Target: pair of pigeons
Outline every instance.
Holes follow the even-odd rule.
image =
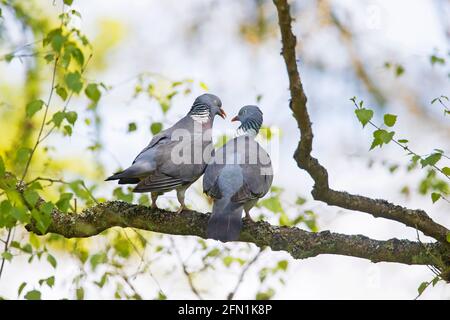
[[[214,150],[211,133],[214,119],[217,114],[224,119],[226,115],[222,107],[221,99],[211,94],[204,94],[196,98],[188,114],[171,127],[155,135],[147,146],[137,156],[130,167],[113,175],[105,180],[118,180],[118,184],[137,184],[132,192],[151,192],[152,208],[157,208],[156,203],[158,196],[165,192],[176,190],[181,212],[185,209],[185,193],[188,187],[204,174],[203,183],[203,191],[214,200],[212,214],[208,222],[207,237],[225,242],[238,240],[242,223],[242,212],[245,211],[246,218],[251,219],[248,211],[269,191],[273,178],[272,168],[269,154],[254,140],[263,122],[262,112],[257,106],[249,105],[242,107],[236,117],[231,121],[241,121],[236,136],[218,150]]]

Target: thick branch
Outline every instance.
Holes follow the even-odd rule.
[[[340,206],[339,207],[368,213],[376,217],[382,217],[400,222],[410,227],[415,228],[421,231],[426,235],[430,236],[448,245],[446,238],[449,230],[443,226],[435,222],[422,210],[414,210],[395,205],[384,200],[375,199],[334,190],[329,188],[328,175],[327,170],[321,165],[317,159],[311,156],[313,137],[312,129],[307,107],[307,98],[304,91],[298,69],[295,50],[296,46],[296,37],[292,32],[290,10],[287,0],[273,0],[277,9],[283,46],[282,53],[287,69],[289,80],[289,84],[291,95],[291,102],[290,106],[300,129],[301,139],[295,152],[294,157],[299,167],[307,171],[313,179],[315,183],[312,193],[314,199],[322,201],[330,205]]]
[[[282,250],[287,252],[297,259],[303,259],[323,254],[332,254],[350,256],[362,258],[377,262],[394,262],[406,264],[429,265],[437,265],[439,260],[446,256],[447,249],[440,243],[432,243],[424,244],[407,240],[392,239],[385,241],[374,240],[361,235],[345,235],[326,231],[314,233],[299,229],[295,227],[285,227],[273,226],[266,222],[251,222],[244,220],[240,241],[252,243],[262,248],[267,246],[275,250]],[[85,209],[81,214],[67,214],[54,210],[52,214],[52,221],[46,233],[57,233],[67,238],[94,236],[109,228],[116,226],[137,228],[161,233],[177,235],[188,235],[206,238],[206,230],[209,214],[192,211],[185,211],[178,213],[161,210],[155,210],[148,207],[117,201],[110,201]],[[26,226],[27,230],[40,234],[35,225],[31,224]]]

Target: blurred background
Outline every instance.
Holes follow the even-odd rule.
[[[103,182],[104,178],[129,164],[155,133],[171,125],[187,113],[196,96],[207,91],[219,95],[230,119],[245,104],[258,104],[264,112],[265,133],[259,137],[269,150],[275,165],[274,189],[251,214],[274,224],[294,225],[307,230],[359,234],[382,240],[393,238],[430,241],[427,237],[398,223],[325,205],[311,199],[312,180],[307,173],[299,169],[292,157],[300,134],[288,106],[289,94],[275,7],[269,0],[225,1],[204,0],[174,1],[75,0],[71,6],[52,0],[30,1],[2,0],[0,4],[0,154],[11,171],[22,172],[20,147],[33,145],[43,114],[38,112],[32,119],[24,117],[25,105],[32,99],[46,99],[52,86],[52,60],[41,40],[63,20],[66,30],[77,30],[83,58],[78,67],[83,79],[83,91],[68,98],[60,91],[49,108],[52,115],[62,109],[77,112],[76,122],[56,127],[41,144],[29,169],[27,179],[46,177],[63,181],[42,181],[42,194],[56,202],[67,196],[68,211],[73,210],[73,199],[77,197],[79,208],[112,199],[148,204],[148,196],[132,195],[127,188]],[[449,95],[450,3],[444,0],[424,0],[406,1],[307,0],[291,1],[300,71],[307,96],[315,136],[313,153],[329,171],[331,188],[383,199],[412,208],[423,208],[437,222],[450,228],[449,202],[444,199],[449,192],[448,179],[433,170],[412,165],[411,157],[393,143],[370,151],[373,129],[360,127],[350,98],[355,96],[375,111],[374,122],[383,123],[383,113],[397,114],[396,136],[409,140],[409,147],[422,156],[440,150],[444,155],[450,152],[450,117],[444,113],[449,104],[443,96]],[[391,263],[376,263],[350,257],[323,255],[305,260],[294,260],[288,254],[243,243],[222,244],[215,241],[114,228],[94,238],[66,240],[56,235],[36,237],[19,226],[14,229],[14,258],[6,262],[0,282],[0,296],[13,299],[38,290],[43,299],[79,298],[90,299],[132,298],[157,299],[227,298],[254,299],[414,299],[422,282],[432,280],[435,275],[425,266],[409,266]],[[186,193],[187,205],[194,210],[207,212],[211,205],[201,193],[201,179]],[[419,299],[450,299],[450,287],[442,281],[424,291]],[[216,119],[214,129],[217,146],[234,134],[236,124]],[[159,207],[175,208],[175,192],[160,196]],[[57,83],[64,83],[65,72],[74,68],[73,61],[57,70]],[[442,194],[442,198],[434,204],[430,196],[432,192]],[[0,228],[0,236],[5,240],[8,230]],[[450,166],[448,158],[442,157],[442,166]],[[45,126],[44,133],[48,133],[54,123]],[[63,9],[67,16],[58,18]],[[82,35],[90,41],[84,45]]]

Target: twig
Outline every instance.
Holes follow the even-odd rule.
[[[258,252],[253,258],[243,269],[239,277],[235,287],[228,295],[227,298],[227,300],[232,300],[234,297],[239,288],[243,281],[243,279],[245,275],[249,269],[257,260],[261,255],[262,254],[262,250],[259,249]]]
[[[66,111],[71,100],[73,96],[74,92],[72,90],[62,110],[62,112],[64,112]],[[56,124],[53,124],[53,125],[47,133],[43,136],[39,142],[41,142],[45,140],[54,130],[56,128]],[[92,57],[92,55],[91,53],[81,71],[81,75],[85,72],[86,68]]]
[[[56,56],[52,75],[51,88],[50,93],[45,107],[44,116],[41,124],[36,142],[32,150],[28,159],[23,173],[21,179],[21,183],[23,182],[28,171],[31,161],[36,150],[41,141],[40,140],[46,120],[49,108],[55,87],[56,69],[57,63],[59,59],[60,58]]]
[[[394,138],[390,139],[397,145],[399,146],[406,151],[415,156],[421,158],[419,159],[423,160],[422,156],[413,151],[406,145],[401,144],[401,143]],[[450,177],[445,174],[442,170],[434,164],[431,166],[441,173],[448,179],[450,180]],[[369,120],[368,123],[373,127],[379,130],[381,130],[381,127],[380,127],[373,122],[374,121]],[[360,108],[353,97],[352,99],[350,99],[354,104],[356,108],[356,109],[360,109]]]
[[[140,253],[136,246],[134,244],[131,240],[126,232],[124,230],[124,233],[126,237],[140,258],[141,259],[140,266],[139,265],[138,270],[140,267],[144,262],[144,255]],[[150,276],[157,286],[160,294],[166,296],[166,295],[162,289],[160,284],[150,269],[150,266],[147,264],[148,269],[147,269],[150,275]],[[147,245],[147,240],[136,230],[134,228],[130,227],[135,233],[143,239],[144,239],[146,243]]]
[[[196,295],[199,300],[203,300],[203,299],[199,293],[193,282],[192,278],[192,274],[189,272],[188,272],[186,264],[184,263],[172,237],[169,237],[171,243],[175,253],[182,267],[183,272],[185,275],[188,281],[188,283],[192,292]]]

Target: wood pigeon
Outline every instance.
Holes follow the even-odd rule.
[[[186,208],[184,201],[185,193],[188,187],[193,183],[203,174],[207,164],[211,158],[214,151],[211,132],[214,119],[217,114],[224,119],[226,115],[222,107],[221,99],[213,94],[203,94],[196,98],[188,114],[171,127],[155,135],[147,146],[137,156],[130,167],[107,178],[106,181],[117,179],[119,184],[137,184],[132,192],[151,192],[152,208],[157,208],[156,202],[158,195],[175,189],[180,206],[179,212]]]
[[[241,108],[238,115],[231,120],[242,122],[237,131],[236,137],[225,144],[221,149],[217,150],[214,157],[206,168],[203,180],[203,189],[206,194],[213,198],[214,202],[211,216],[208,223],[207,230],[207,237],[225,242],[238,240],[242,223],[242,213],[244,209],[247,218],[251,220],[249,213],[250,209],[269,191],[273,178],[273,174],[270,157],[267,153],[255,140],[263,121],[263,116],[261,111],[257,106],[249,105]]]

